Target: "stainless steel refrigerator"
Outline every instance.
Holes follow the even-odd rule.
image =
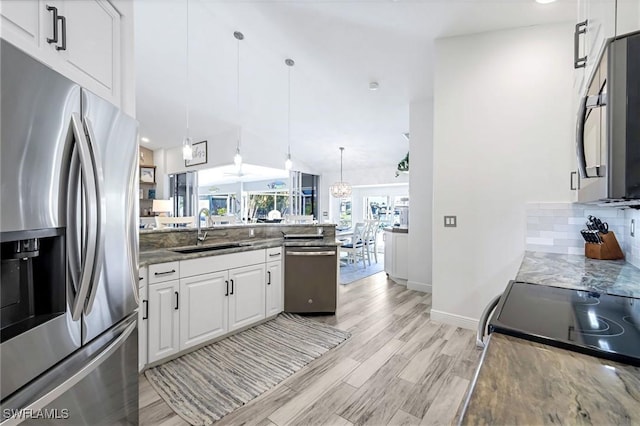
[[[0,242],[2,247],[0,314],[0,408],[2,425],[19,423],[58,424],[138,424],[137,344],[138,222],[138,163],[137,122],[112,105],[69,80],[2,40],[0,48],[1,59],[0,206]]]

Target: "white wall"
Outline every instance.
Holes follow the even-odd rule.
[[[525,249],[526,216],[525,207],[526,202],[572,201],[569,179],[573,142],[574,112],[571,105],[573,77],[573,25],[538,26],[437,40],[434,94],[434,160],[433,291],[432,318],[473,329],[484,307],[492,297],[502,291],[509,280],[515,277]],[[457,215],[458,228],[443,228],[443,215]]]
[[[410,186],[409,233],[408,237],[409,253],[408,263],[409,265],[407,285],[409,289],[424,291],[432,291],[432,227],[433,205],[433,99],[424,101],[415,101],[410,104],[410,171],[409,178]]]

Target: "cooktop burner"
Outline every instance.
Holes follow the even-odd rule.
[[[640,299],[615,295],[511,281],[507,287],[489,323],[489,330],[588,354],[640,366]]]

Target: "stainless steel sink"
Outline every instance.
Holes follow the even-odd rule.
[[[220,250],[245,246],[249,244],[235,243],[227,243],[225,244],[221,244],[205,246],[187,247],[181,248],[171,249],[171,251],[179,253],[186,254],[204,252]]]

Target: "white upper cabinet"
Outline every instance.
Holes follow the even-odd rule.
[[[40,17],[39,2],[35,1],[19,0],[9,0],[0,2],[0,10],[1,22],[0,29],[2,37],[10,41],[17,46],[24,50],[38,48],[40,41]]]
[[[78,73],[78,79],[84,81],[84,86],[93,88],[97,94],[112,98],[119,92],[119,81],[117,72],[120,68],[120,17],[118,13],[106,0],[82,1],[75,1],[71,0],[64,3],[64,12],[66,19],[66,27],[67,49],[64,58]]]
[[[616,33],[619,35],[640,30],[640,0],[618,0],[617,5],[617,29]]]
[[[123,32],[121,25],[122,16],[108,0],[7,0],[0,3],[0,13],[2,17],[0,33],[1,37],[70,79],[109,101],[117,106],[122,106],[122,93],[121,89],[122,69],[121,40]]]

